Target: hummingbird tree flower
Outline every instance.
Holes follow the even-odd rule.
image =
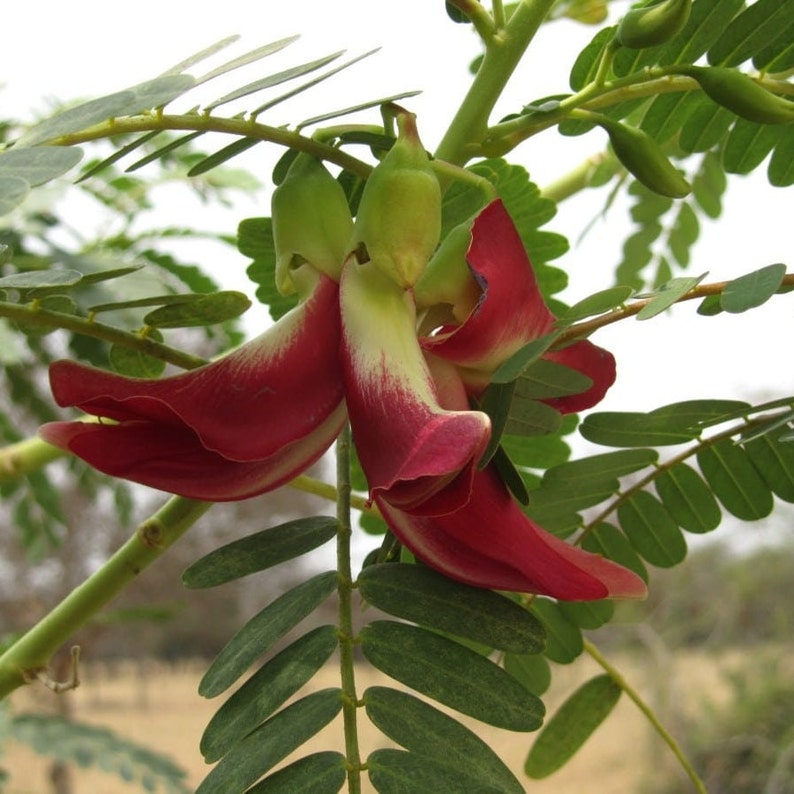
[[[318,459],[331,445],[346,422],[338,349],[340,334],[337,283],[312,270],[307,277],[316,283],[308,298],[260,336],[214,362],[186,373],[154,380],[126,377],[68,361],[56,361],[50,368],[51,386],[56,402],[111,421],[98,423],[58,422],[44,425],[40,432],[45,440],[82,458],[102,472],[190,498],[218,501],[238,500],[263,493],[285,483]]]
[[[514,500],[493,465],[477,470],[492,433],[488,415],[469,406],[484,391],[496,369],[522,346],[550,332],[555,319],[543,299],[519,235],[501,201],[491,202],[468,227],[457,229],[436,249],[440,224],[440,192],[410,115],[399,121],[399,141],[369,179],[354,226],[341,191],[319,163],[305,158],[296,162],[273,199],[278,289],[299,292],[305,300],[261,336],[197,370],[157,380],[128,378],[64,360],[51,365],[50,378],[55,401],[101,418],[99,422],[55,422],[41,428],[43,439],[78,456],[105,473],[191,498],[218,501],[245,499],[276,488],[304,470],[327,450],[348,419],[373,501],[396,536],[420,559],[452,578],[476,586],[580,600],[644,595],[643,580],[615,563],[565,543],[533,523]],[[614,357],[586,340],[545,356],[580,371],[593,382],[585,393],[548,400],[560,412],[580,410],[598,402],[615,379]],[[337,221],[327,225],[323,211],[330,206]]]

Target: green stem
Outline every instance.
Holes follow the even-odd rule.
[[[148,337],[126,331],[75,315],[44,309],[35,304],[20,304],[0,301],[0,317],[6,317],[19,323],[23,329],[27,325],[46,328],[66,330],[145,354],[184,369],[194,369],[207,363],[204,359],[167,346]]]
[[[39,437],[31,437],[7,446],[0,450],[0,483],[10,482],[37,471],[55,460],[63,457],[66,453],[62,450],[49,444]]]
[[[220,118],[205,114],[168,115],[155,113],[109,120],[90,128],[54,139],[49,144],[67,146],[122,135],[159,131],[219,132],[277,144],[304,152],[333,163],[363,178],[368,177],[372,167],[339,148],[291,130],[258,123],[248,118]]]
[[[586,338],[601,328],[636,315],[653,300],[653,296],[646,299],[640,299],[604,314],[572,325],[562,332],[555,343],[555,348],[561,348],[579,339]],[[676,300],[675,304],[722,294],[730,282],[715,282],[706,284],[699,284]],[[794,273],[788,273],[782,278],[779,294],[784,294],[782,287],[794,287]]]
[[[352,534],[351,517],[350,447],[351,443],[350,430],[348,425],[336,441],[337,472],[337,515],[338,523],[337,546],[338,608],[340,651],[340,669],[343,703],[343,718],[347,764],[348,791],[352,794],[361,794],[361,763],[358,736],[357,713],[359,703],[356,691],[354,654],[355,640],[352,612],[352,594],[355,587],[351,567],[351,538]]]
[[[705,785],[675,739],[661,723],[649,705],[641,698],[639,694],[626,680],[622,675],[600,652],[595,645],[585,638],[584,643],[585,651],[600,665],[628,697],[632,700],[673,753],[699,794],[708,794]]]
[[[576,167],[553,182],[541,188],[541,195],[558,203],[589,187],[594,171],[599,167],[605,164],[615,173],[621,167],[619,162],[611,153],[603,151],[586,159]]]
[[[336,502],[338,497],[338,490],[335,486],[305,475],[299,475],[287,483],[288,486],[307,493],[324,498],[330,501]],[[376,507],[371,506],[366,498],[356,494],[350,493],[349,498],[351,507],[364,512],[370,513],[374,515],[380,515]]]
[[[524,0],[517,5],[505,26],[497,30],[485,40],[485,51],[483,60],[473,81],[435,153],[437,158],[456,165],[463,165],[473,156],[477,154],[487,130],[487,122],[508,81],[544,19],[554,5],[555,0]]]
[[[211,507],[213,503],[172,497],[158,512],[140,524],[133,536],[99,569],[73,591],[56,607],[0,656],[0,699],[46,670],[54,653],[182,535]]]

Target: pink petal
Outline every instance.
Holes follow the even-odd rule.
[[[176,429],[187,428],[197,436],[197,444],[231,461],[250,462],[265,459],[298,439],[304,438],[331,416],[343,400],[338,351],[340,332],[337,284],[321,275],[311,296],[261,336],[211,364],[189,372],[156,380],[129,378],[68,361],[55,362],[50,369],[51,386],[58,405],[75,406],[85,412],[120,422],[141,420]]]
[[[482,291],[476,306],[461,324],[447,326],[434,335],[420,339],[423,348],[457,364],[470,390],[478,394],[487,386],[491,374],[508,358],[523,346],[552,330],[555,318],[546,305],[538,288],[537,281],[520,236],[502,202],[498,200],[486,206],[474,221],[467,258],[472,274]],[[574,412],[590,407],[600,401],[615,379],[615,361],[611,354],[587,341],[580,341],[563,350],[550,352],[544,357],[577,369],[594,380],[591,388],[581,394],[546,401],[562,413]]]
[[[469,410],[449,411],[440,408],[433,380],[416,337],[415,326],[415,309],[411,295],[370,264],[359,265],[350,259],[343,270],[340,295],[343,329],[342,355],[347,404],[358,454],[369,482],[371,496],[380,495],[394,505],[419,510],[422,502],[435,494],[445,501],[445,509],[453,509],[468,500],[469,483],[477,461],[484,450],[490,435],[490,421],[484,413]]]
[[[478,587],[517,592],[538,593],[565,600],[594,600],[604,598],[643,598],[646,592],[645,584],[636,574],[611,561],[568,544],[537,526],[522,512],[491,466],[476,474],[469,504],[455,512],[434,517],[412,515],[391,506],[385,499],[376,497],[376,503],[391,529],[401,542],[426,564],[453,579]]]

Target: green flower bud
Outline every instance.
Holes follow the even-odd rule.
[[[704,92],[715,102],[741,117],[754,122],[766,124],[785,124],[794,122],[794,102],[789,101],[768,91],[747,75],[732,68],[720,67],[689,67],[683,72],[696,80]]]
[[[300,152],[290,167],[283,181],[274,191],[271,202],[274,246],[276,254],[276,287],[281,294],[291,294],[297,290],[292,277],[293,272],[306,262],[317,270],[338,281],[342,265],[348,252],[347,246],[353,226],[352,217],[343,189],[318,159]]]
[[[359,261],[371,261],[394,281],[404,287],[410,287],[419,279],[440,238],[441,220],[441,193],[439,184],[431,168],[427,154],[418,137],[413,114],[401,113],[397,118],[399,133],[397,140],[369,177],[363,191],[357,215],[350,249],[356,251]]]
[[[422,276],[415,284],[414,293],[417,307],[423,309],[444,304],[450,306],[453,317],[461,323],[470,314],[482,292],[473,275],[466,258],[471,241],[471,229],[473,220],[469,220],[451,230],[443,240],[428,264]]]
[[[614,153],[623,166],[640,182],[653,191],[667,197],[680,198],[691,192],[691,186],[665,155],[653,138],[640,129],[628,126],[604,117],[599,117],[597,123],[607,131]]]
[[[682,30],[688,20],[691,8],[692,0],[663,0],[652,5],[632,9],[619,21],[615,39],[622,46],[635,49],[640,49],[656,46],[666,42]]]

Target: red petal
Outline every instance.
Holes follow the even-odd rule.
[[[549,405],[564,414],[577,412],[588,409],[601,401],[616,379],[616,365],[614,357],[611,353],[587,340],[582,340],[565,348],[545,353],[544,358],[572,368],[589,377],[593,382],[589,389],[578,394],[544,400]]]
[[[604,598],[643,598],[646,592],[645,584],[637,575],[613,562],[570,545],[538,527],[523,513],[493,469],[489,467],[475,476],[471,499],[465,507],[454,513],[433,517],[417,516],[398,510],[378,497],[376,503],[393,532],[417,557],[433,568],[456,580],[478,587],[509,591],[538,593],[565,600],[592,600]]]
[[[444,329],[435,336],[421,338],[423,347],[461,366],[490,373],[519,348],[549,331],[555,318],[547,307],[539,290],[534,272],[520,237],[502,202],[497,200],[485,207],[473,223],[471,243],[467,255],[469,265],[483,292],[475,308],[461,325]]]
[[[203,447],[229,460],[244,462],[258,461],[307,436],[335,412],[343,399],[338,353],[340,333],[337,284],[321,275],[311,298],[284,317],[263,335],[211,364],[189,372],[157,380],[129,378],[66,361],[55,362],[50,369],[51,386],[57,403],[63,406],[75,406],[88,413],[122,422],[141,420],[174,429],[187,428],[195,434],[197,447]]]
[[[555,319],[543,300],[530,262],[519,234],[501,201],[497,200],[488,205],[477,217],[473,225],[467,260],[475,278],[482,288],[482,295],[469,316],[460,325],[447,327],[434,336],[421,338],[421,343],[424,348],[458,365],[471,391],[478,392],[485,388],[492,373],[511,355],[526,344],[549,332]],[[609,352],[585,340],[578,342],[563,350],[550,352],[545,357],[576,369],[594,380],[592,387],[581,394],[545,401],[562,413],[576,412],[591,407],[601,400],[615,379],[615,360]]]
[[[490,421],[484,413],[469,410],[447,411],[439,406],[434,383],[417,340],[415,329],[415,309],[410,295],[371,265],[360,266],[351,260],[343,270],[340,295],[343,327],[342,353],[347,404],[358,454],[369,482],[371,495],[379,494],[399,507],[417,509],[428,498],[443,491],[447,509],[453,509],[468,500],[468,482],[490,436]]]
[[[49,423],[39,429],[43,439],[82,458],[102,472],[185,497],[215,502],[245,499],[273,489],[285,483],[317,460],[337,437],[346,420],[344,406],[340,404],[335,412],[309,434],[262,460],[247,462],[232,461],[203,447],[194,433],[187,428],[173,427],[149,421],[131,421],[118,425],[109,425],[75,422]]]

